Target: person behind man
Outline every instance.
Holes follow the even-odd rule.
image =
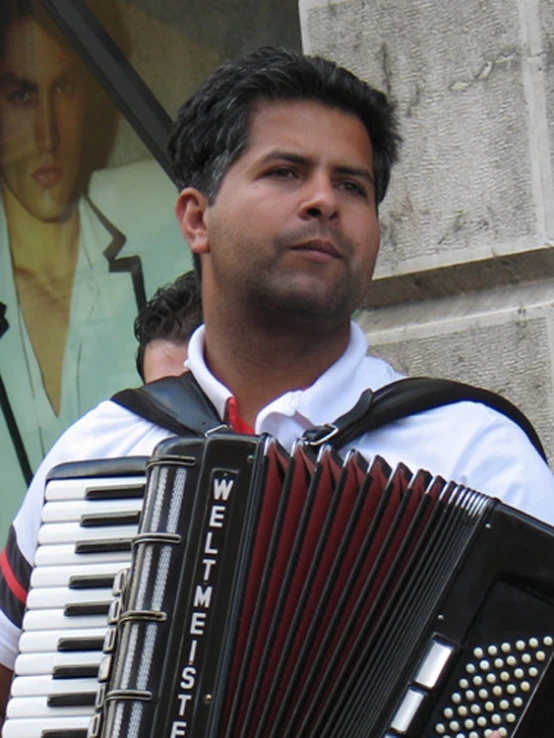
[[[331,421],[353,407],[362,391],[385,386],[400,377],[387,363],[367,354],[366,336],[349,318],[369,289],[379,245],[378,207],[385,195],[399,142],[394,112],[384,95],[330,61],[267,47],[219,67],[180,110],[169,147],[180,190],[175,212],[183,235],[194,253],[200,272],[204,324],[191,337],[187,366],[223,419],[240,432],[272,433],[288,450],[305,429]],[[353,445],[367,458],[380,454],[393,466],[402,461],[500,498],[554,524],[554,481],[549,470],[518,426],[484,405],[466,402],[412,416],[360,437]],[[17,542],[28,567],[33,558],[39,524],[45,476],[54,465],[68,460],[147,454],[170,433],[111,402],[104,402],[65,433],[39,468],[14,525],[26,534]],[[0,612],[0,660],[5,694],[17,649],[20,620]]]
[[[185,371],[184,363],[187,357],[188,343],[193,332],[202,321],[202,311],[199,287],[195,273],[191,271],[180,276],[173,282],[158,289],[153,296],[140,311],[134,323],[134,333],[139,344],[136,357],[137,371],[145,383],[167,376],[177,376]]]

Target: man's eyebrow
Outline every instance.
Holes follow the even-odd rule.
[[[37,91],[37,82],[19,76],[6,71],[1,73],[0,74],[0,84],[13,86],[16,87],[23,87],[26,89],[33,91]]]
[[[309,158],[286,150],[272,150],[265,155],[259,162],[263,164],[275,160],[286,161],[299,164],[307,164],[311,161]]]

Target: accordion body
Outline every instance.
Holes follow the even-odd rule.
[[[342,460],[327,446],[317,450],[301,442],[288,455],[271,436],[248,437],[222,433],[203,439],[171,439],[160,444],[151,459],[122,459],[61,465],[50,476],[39,546],[3,738],[270,738],[484,738],[495,728],[503,738],[551,738],[554,716],[554,530],[486,496],[423,471],[413,474],[401,463],[394,471],[378,456],[370,464],[354,451]]]
[[[146,499],[129,574],[119,580],[105,644],[107,655],[101,666],[98,709],[89,729],[90,738],[395,738],[400,735],[428,738],[479,738],[498,728],[502,736],[547,736],[552,732],[546,708],[551,702],[554,623],[554,540],[550,529],[490,498],[422,471],[414,475],[402,464],[393,471],[378,457],[369,466],[355,451],[342,461],[328,446],[315,455],[308,446],[298,445],[289,457],[271,437],[252,438],[221,434],[202,440],[175,439],[162,443],[149,463]]]

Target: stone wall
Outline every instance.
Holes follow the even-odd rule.
[[[554,394],[553,389],[554,303],[554,0],[467,0],[462,3],[425,0],[299,0],[304,50],[334,59],[388,93],[396,101],[404,142],[402,157],[381,212],[382,246],[375,281],[360,319],[374,351],[405,372],[457,378],[499,391],[520,405],[537,426],[550,455],[554,460]]]

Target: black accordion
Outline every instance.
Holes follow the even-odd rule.
[[[485,736],[494,728],[502,735],[538,735],[546,706],[554,702],[551,666],[554,634],[554,539],[550,529],[494,500],[421,471],[413,476],[403,465],[392,471],[380,457],[369,465],[355,452],[342,461],[327,447],[316,455],[300,444],[289,457],[271,437],[253,438],[224,435],[203,440],[170,440],[160,445],[149,466],[146,500],[129,575],[118,581],[119,598],[113,605],[100,678],[99,708],[88,735],[114,738],[370,738],[401,736]]]
[[[54,727],[51,705],[41,738],[83,738],[87,724],[89,738],[481,738],[498,729],[502,737],[551,738],[554,715],[554,531],[546,525],[466,487],[399,465],[394,471],[378,456],[370,464],[354,451],[343,459],[326,446],[316,451],[301,442],[288,455],[273,438],[220,433],[204,439],[171,439],[160,444],[147,464],[146,498],[130,504],[143,508],[137,535],[133,536],[131,568],[116,575],[100,665],[92,720],[64,718],[63,729]],[[83,465],[88,476],[95,463],[66,465],[53,476],[77,478]],[[31,736],[8,719],[8,738]],[[130,499],[136,497],[136,483],[122,485]],[[98,541],[87,540],[83,547],[98,552]],[[101,462],[111,469],[125,461]],[[57,700],[73,705],[63,693]]]

